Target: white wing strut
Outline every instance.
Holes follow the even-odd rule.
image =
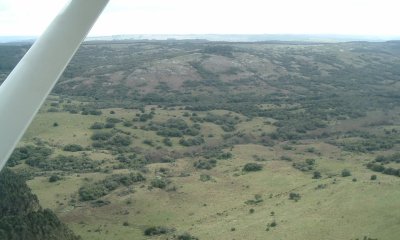
[[[0,87],[0,171],[4,166],[16,145],[26,130],[36,114],[81,43],[84,39],[109,0],[72,0],[66,7],[53,21],[39,39],[38,39],[10,74]]]

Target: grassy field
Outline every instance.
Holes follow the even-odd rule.
[[[43,206],[54,210],[61,219],[84,239],[163,239],[186,232],[203,239],[361,239],[365,236],[381,239],[395,239],[400,234],[398,218],[400,214],[397,200],[400,196],[399,179],[395,177],[379,174],[376,181],[369,180],[372,172],[363,166],[371,156],[367,154],[353,154],[345,152],[332,145],[315,141],[309,140],[293,144],[289,142],[273,146],[264,146],[257,144],[239,144],[223,150],[234,155],[231,159],[219,160],[215,168],[208,170],[196,169],[193,165],[197,158],[182,157],[171,163],[156,163],[147,165],[146,182],[134,185],[133,192],[127,194],[124,188],[120,188],[101,198],[111,203],[101,207],[94,207],[84,202],[71,206],[70,201],[77,198],[77,192],[83,184],[103,179],[111,173],[91,173],[67,174],[62,180],[55,183],[48,183],[48,177],[37,177],[29,181],[29,185],[38,196]],[[49,113],[45,112],[38,115],[24,138],[27,143],[37,136],[52,145],[76,143],[89,147],[91,131],[89,127],[94,121],[104,121],[107,115],[97,116],[86,116],[64,113]],[[151,131],[120,127],[136,136],[134,143],[135,147],[147,148],[141,140],[150,139],[162,147],[161,138]],[[237,127],[238,131],[255,134],[275,129],[256,118],[250,121],[240,123]],[[150,226],[164,226],[175,230],[167,235],[145,237],[142,232]],[[183,111],[167,111],[159,109],[155,111],[154,121],[163,121],[173,116],[181,116]],[[314,158],[315,162],[312,171],[303,172],[293,168],[292,164]],[[171,181],[166,189],[149,188],[151,180],[161,176]],[[212,133],[217,136],[223,133],[217,125],[205,122],[202,126],[202,134],[207,135]],[[87,154],[95,159],[107,159],[112,166],[115,157],[107,151],[97,152],[89,152]],[[262,171],[254,172],[242,172],[243,165],[251,162],[263,165]],[[134,112],[115,108],[113,117],[128,119],[134,116]],[[298,193],[301,197],[298,201],[290,200],[289,193]],[[341,177],[342,169],[348,169],[352,172],[350,177]],[[185,149],[174,140],[173,150],[179,151]],[[313,170],[321,173],[322,179],[313,179]],[[201,175],[210,175],[209,181],[201,181]],[[133,170],[112,170],[113,174],[132,171]],[[291,145],[291,150],[283,149],[285,145]],[[256,198],[260,200],[256,203],[248,203]],[[52,127],[53,122],[57,122],[60,126]],[[186,118],[187,123],[192,124],[190,120]],[[159,169],[168,169],[161,173]],[[283,157],[291,158],[285,161]]]

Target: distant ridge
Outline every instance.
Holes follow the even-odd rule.
[[[288,42],[290,41],[305,42],[345,42],[358,41],[379,42],[400,40],[400,36],[366,36],[350,35],[320,34],[246,34],[125,34],[121,35],[103,36],[88,37],[85,41],[104,41],[127,40],[200,40],[215,41],[238,42],[254,42],[277,41],[284,41]],[[19,42],[20,43],[32,43],[38,37],[32,36],[0,36],[0,44],[13,43]]]
[[[312,42],[338,42],[361,41],[379,42],[400,39],[400,36],[368,36],[346,35],[336,35],[332,34],[322,35],[293,34],[252,34],[248,35],[242,34],[174,34],[134,34],[130,35],[118,35],[108,36],[90,37],[86,40],[158,40],[200,40],[217,41],[240,42],[252,42],[275,41],[289,41]]]

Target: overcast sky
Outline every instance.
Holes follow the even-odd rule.
[[[91,31],[90,36],[99,36],[125,34],[335,34],[400,36],[400,0],[228,0],[111,0],[108,6]],[[58,12],[70,0],[0,0],[0,36],[37,36],[43,31]]]

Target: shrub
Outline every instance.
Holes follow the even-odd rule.
[[[245,164],[242,170],[247,172],[258,171],[262,170],[263,166],[262,168],[262,165],[255,163],[249,163]]]
[[[271,227],[276,227],[277,225],[276,221],[272,221],[269,225]]]
[[[104,126],[104,128],[109,128],[107,129],[114,128],[115,127],[115,123],[111,122],[107,122]]]
[[[315,159],[306,159],[305,162],[309,165],[314,165],[315,163]]]
[[[132,142],[129,136],[117,135],[113,137],[108,141],[107,142],[108,144],[116,146],[129,146],[131,143]]]
[[[209,181],[211,180],[211,176],[206,174],[201,174],[200,177],[200,181],[204,182]]]
[[[83,147],[77,144],[71,144],[64,146],[63,150],[66,151],[72,152],[83,151]]]
[[[343,169],[341,173],[342,178],[343,177],[346,177],[351,176],[351,172],[347,169]]]
[[[160,178],[157,178],[151,181],[151,186],[157,188],[163,189],[167,186],[168,182],[164,179]]]
[[[92,201],[91,204],[92,207],[100,207],[105,206],[110,204],[112,202],[105,200],[94,200],[96,201]]]
[[[321,178],[321,173],[318,171],[314,171],[313,175],[313,179],[317,179]]]
[[[51,175],[49,179],[49,182],[55,182],[61,180],[61,179],[62,178],[57,175]]]
[[[251,205],[255,205],[259,203],[263,202],[262,196],[258,194],[257,193],[254,197],[254,199],[249,200],[245,201],[245,204]]]
[[[153,146],[154,144],[152,140],[145,139],[144,141],[143,139],[143,144],[150,145],[148,146]]]
[[[377,179],[377,175],[371,175],[370,180],[376,180]]]
[[[97,122],[93,123],[90,127],[90,129],[103,129],[104,127],[104,123]]]
[[[110,117],[106,119],[106,122],[109,123],[114,123],[114,124],[122,122],[122,120],[117,118],[112,118]]]
[[[100,140],[101,141],[105,141],[111,138],[113,134],[109,132],[97,132],[95,133],[91,136],[92,141],[93,140],[98,141]]]
[[[289,199],[292,200],[293,200],[297,202],[299,200],[300,200],[301,197],[299,193],[291,192],[289,195]]]
[[[180,240],[198,240],[198,238],[193,236],[188,233],[183,233],[185,234],[179,235],[178,234],[177,239]]]
[[[166,234],[172,230],[162,226],[152,226],[154,227],[149,227],[145,229],[144,234],[144,235],[149,236],[159,235]]]
[[[173,144],[170,138],[165,138],[164,137],[163,142],[166,146],[172,146]]]
[[[215,159],[211,159],[209,160],[201,160],[197,161],[194,163],[194,167],[198,168],[199,169],[207,169],[207,170],[211,169],[216,166],[217,161]]]
[[[127,122],[127,121],[123,123],[123,126],[128,127],[134,126],[133,125],[133,123],[129,122]]]

